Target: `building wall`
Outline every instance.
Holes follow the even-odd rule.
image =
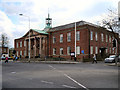
[[[114,36],[112,32],[105,30],[107,29],[92,26],[88,25],[82,25],[84,26],[79,26],[77,27],[77,31],[80,31],[80,40],[78,41],[77,42],[76,46],[80,46],[80,54],[77,55],[77,57],[78,59],[87,58],[90,56],[91,58],[93,55],[94,54],[101,54],[100,49],[101,48],[106,48],[104,51],[104,53],[102,52],[103,55],[115,54],[117,49],[113,48],[112,40],[113,42],[113,36]],[[53,57],[60,57],[58,56],[68,58],[69,58],[70,60],[71,56],[67,54],[67,47],[70,46],[71,48],[71,52],[74,52],[75,46],[75,31],[73,26],[72,28],[70,28],[54,31],[49,33],[49,55]],[[67,42],[67,33],[70,32],[71,34],[71,42]],[[60,43],[60,34],[63,34],[63,43]],[[60,55],[60,49],[62,46],[64,54],[62,55]],[[56,43],[53,44],[53,36],[56,37]],[[56,55],[53,55],[53,48],[56,48]],[[90,35],[92,30],[93,34],[93,39],[92,41]],[[93,54],[91,54],[91,46],[93,46]],[[97,42],[96,39],[95,34],[97,31]],[[103,41],[102,41],[101,37],[102,38],[101,34],[103,34]],[[106,40],[106,34],[108,38],[106,43]],[[109,36],[111,39],[111,41],[109,41]],[[82,52],[84,49],[84,54],[82,54]],[[97,48],[97,53],[96,50],[96,46]],[[118,47],[118,44],[117,45]],[[107,52],[106,50],[107,49]],[[118,53],[118,50],[117,51]]]

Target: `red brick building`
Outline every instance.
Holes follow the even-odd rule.
[[[75,23],[69,23],[71,24],[62,25],[57,27],[49,28],[48,27],[43,30],[44,31],[33,29],[30,30],[30,42],[31,50],[30,48],[31,58],[33,58],[36,56],[40,56],[43,57],[47,56],[52,57],[58,57],[71,58],[70,53],[71,52],[75,52]],[[77,59],[81,60],[84,56],[84,58],[89,58],[94,54],[104,57],[107,55],[112,54],[117,54],[118,52],[118,42],[115,49],[115,47],[113,47],[112,41],[114,40],[114,36],[112,32],[109,31],[104,28],[84,21],[78,21],[80,22],[76,22],[76,55]],[[28,56],[28,48],[29,36],[29,32],[22,37],[18,39],[15,39],[15,44],[16,55],[19,56],[25,57]],[[116,35],[117,36],[118,36],[117,32]],[[48,25],[50,25],[49,23]]]

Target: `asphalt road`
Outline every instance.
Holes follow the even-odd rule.
[[[2,66],[2,88],[71,88],[75,89],[77,88],[81,88],[84,90],[89,90],[92,88],[118,88],[118,67],[114,66],[109,66],[105,63],[101,62],[99,62],[96,64],[87,63],[69,64],[51,64],[33,63],[26,63],[14,62],[10,62],[8,63],[3,63]]]

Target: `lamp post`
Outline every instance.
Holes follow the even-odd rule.
[[[22,14],[18,14],[21,16],[27,17],[29,22],[29,51],[28,49],[29,55],[29,63],[30,61],[30,17]]]
[[[75,24],[75,56],[74,60],[76,61],[76,21]]]

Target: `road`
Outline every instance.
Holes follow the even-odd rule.
[[[4,64],[3,62],[2,67],[2,87],[5,88],[71,88],[75,89],[77,88],[81,88],[84,90],[89,90],[92,88],[118,88],[118,67],[114,66],[109,66],[106,64],[102,62],[98,62],[97,64],[86,63],[70,64],[52,64],[34,63],[26,63],[14,62],[11,62]]]

